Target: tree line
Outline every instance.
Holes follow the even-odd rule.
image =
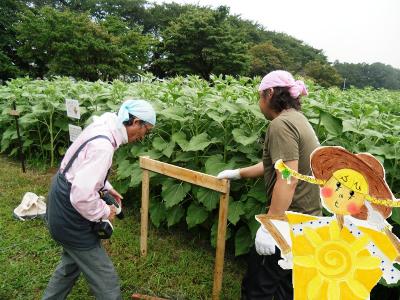
[[[0,79],[4,81],[15,77],[28,75],[34,78],[42,78],[56,75],[69,76],[79,79],[94,81],[99,79],[108,81],[118,78],[134,81],[140,73],[149,72],[160,78],[181,75],[196,74],[207,80],[211,74],[222,74],[251,76],[261,76],[274,69],[285,69],[297,74],[312,78],[322,86],[341,86],[345,85],[383,87],[391,89],[398,89],[400,84],[400,70],[381,64],[365,65],[330,63],[322,51],[288,35],[271,31],[252,21],[244,20],[239,16],[230,14],[228,7],[222,6],[214,9],[195,5],[182,5],[175,3],[154,4],[143,0],[2,0],[0,6]]]

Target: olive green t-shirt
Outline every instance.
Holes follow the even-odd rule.
[[[310,166],[310,155],[319,145],[315,132],[306,118],[302,113],[294,109],[289,109],[281,112],[279,116],[272,120],[268,126],[265,138],[263,156],[264,174],[268,203],[269,205],[276,179],[276,171],[274,167],[275,162],[280,159],[284,161],[298,160],[298,172],[302,174],[311,176],[312,172]],[[292,202],[288,210],[313,215],[322,215],[321,205],[319,191],[319,186],[299,180],[296,187]]]

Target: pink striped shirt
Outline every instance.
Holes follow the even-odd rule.
[[[68,149],[61,164],[60,171],[62,172],[73,155],[79,147],[87,140],[97,135],[103,135],[108,137],[110,141],[103,138],[98,138],[91,141],[80,151],[74,162],[66,174],[66,178],[71,184],[70,200],[73,207],[85,218],[91,221],[96,221],[100,219],[107,219],[110,213],[110,208],[99,196],[99,192],[103,187],[108,190],[112,188],[111,184],[107,181],[104,187],[104,182],[108,171],[112,164],[113,155],[120,145],[127,143],[127,133],[124,125],[119,126],[117,115],[113,113],[105,113],[99,117],[95,117],[93,122],[86,128],[82,132]]]

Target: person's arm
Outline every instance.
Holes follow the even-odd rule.
[[[111,215],[110,207],[100,197],[98,191],[103,188],[104,180],[108,170],[112,163],[113,151],[114,151],[111,145],[108,141],[98,139],[88,143],[83,161],[81,162],[72,182],[71,183],[71,187],[70,200],[73,207],[85,218],[91,221],[96,221],[100,219],[106,219]]]
[[[228,170],[221,171],[217,176],[218,179],[228,179],[233,180],[231,179],[252,178],[259,177],[263,176],[264,172],[263,162],[247,167],[238,169]]]
[[[251,178],[262,177],[264,174],[264,169],[263,162],[260,162],[252,166],[239,169],[239,171],[241,178]]]
[[[286,179],[283,179],[280,172],[276,170],[277,179],[273,189],[271,203],[267,215],[272,216],[283,216],[291,204],[297,183],[297,179],[292,177],[289,184]],[[290,161],[285,161],[285,164],[290,168],[298,172],[298,160],[292,160]]]

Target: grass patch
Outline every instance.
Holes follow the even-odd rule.
[[[159,229],[149,226],[148,253],[147,258],[141,258],[139,249],[140,229],[140,215],[136,205],[129,205],[125,212],[125,220],[115,220],[115,229],[112,239],[104,243],[120,277],[124,299],[129,299],[132,293],[139,293],[175,299],[210,299],[212,290],[215,250],[211,248],[203,233],[194,231],[188,233],[185,228]],[[23,222],[15,220],[12,216],[13,209],[19,204],[25,192],[33,192],[39,195],[47,196],[52,174],[30,169],[24,174],[21,170],[19,163],[0,156],[0,231],[0,273],[2,277],[0,284],[0,299],[40,299],[51,275],[60,259],[61,247],[54,242],[49,235],[43,220],[36,219]],[[240,282],[246,267],[243,260],[235,258],[227,251],[226,255],[221,299],[240,299]],[[82,275],[67,299],[94,299]],[[140,194],[128,201],[140,202]]]

